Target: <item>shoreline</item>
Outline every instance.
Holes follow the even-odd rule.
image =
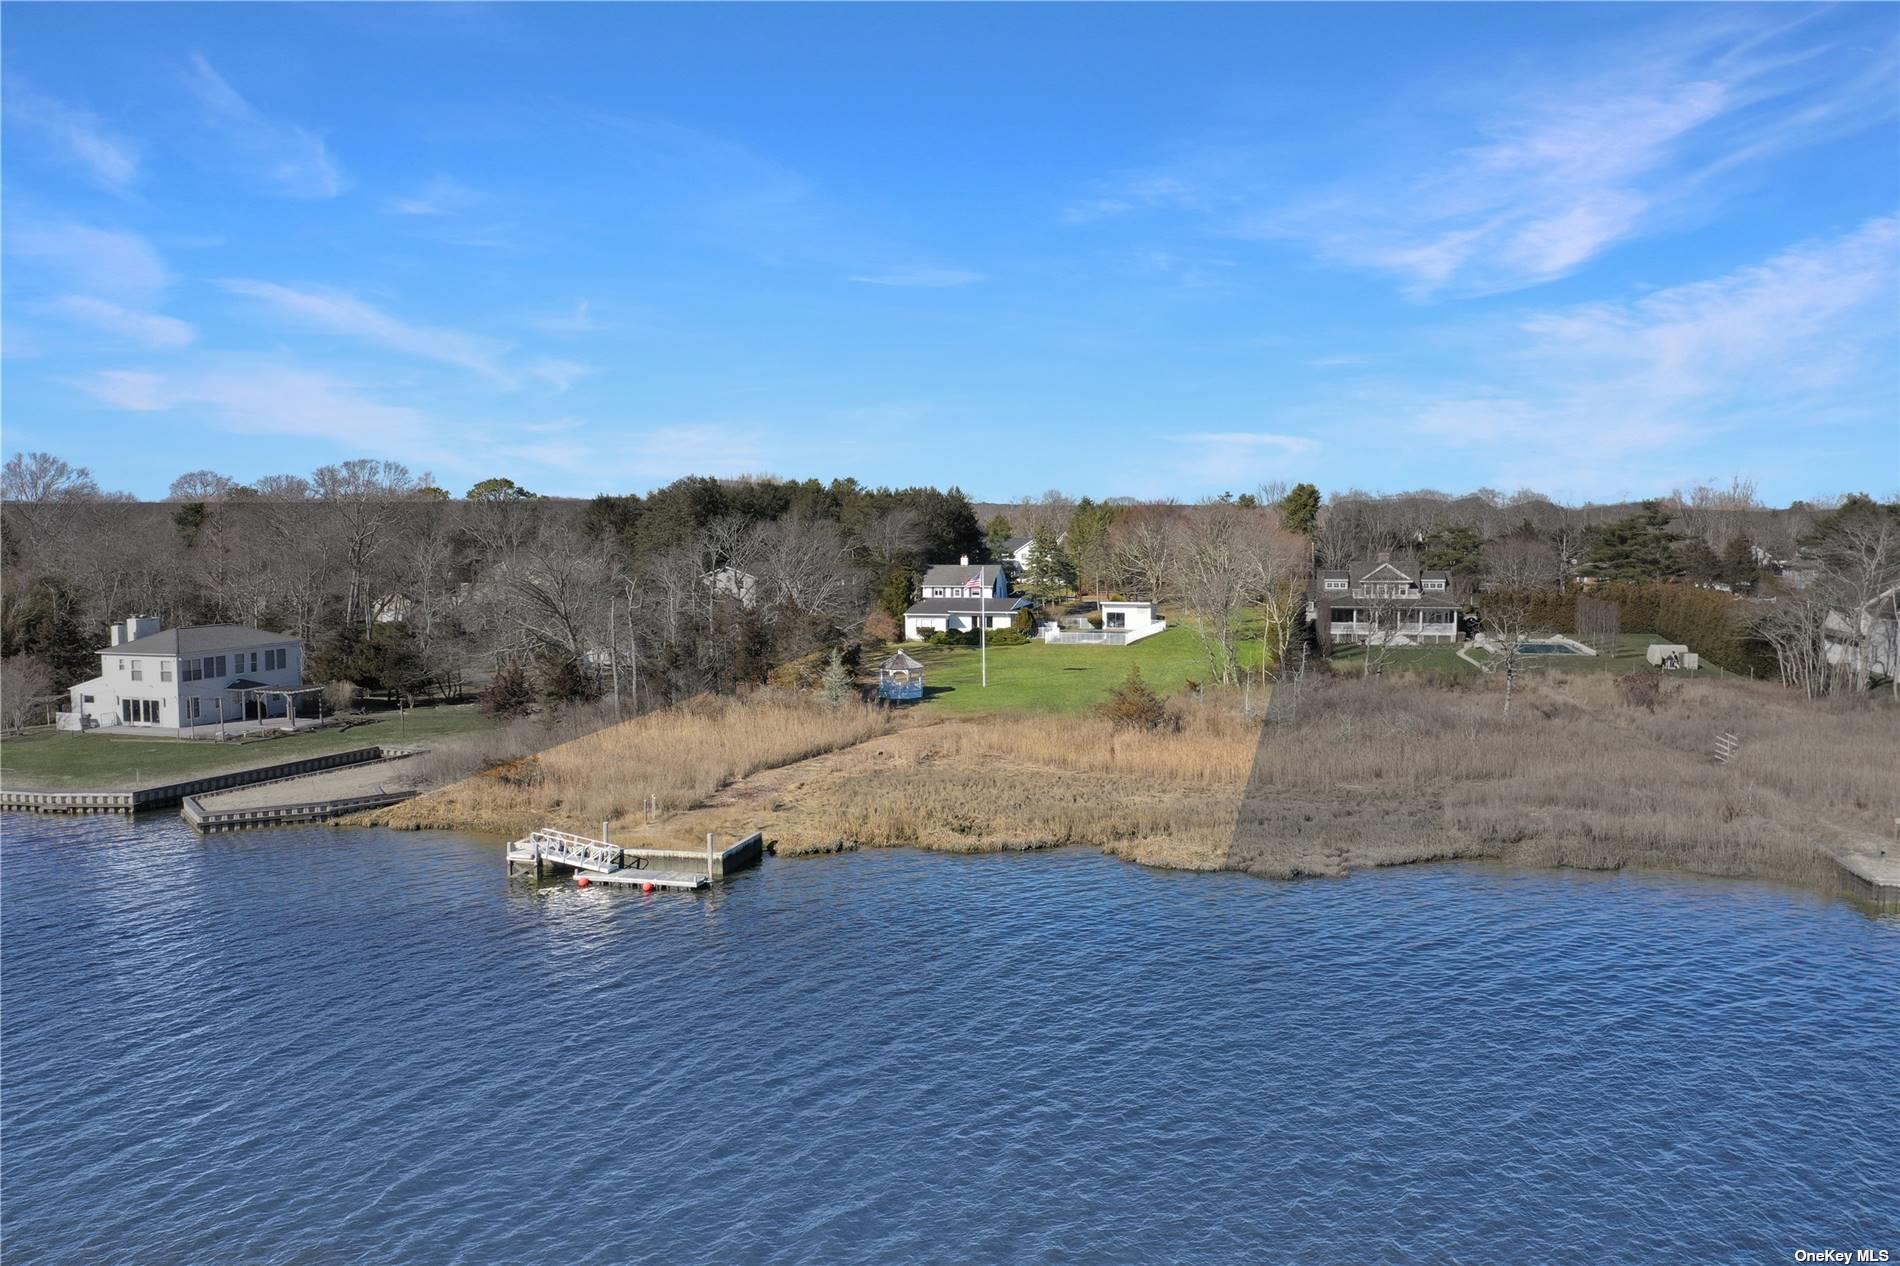
[[[592,832],[609,819],[615,841],[652,846],[763,830],[777,855],[788,858],[907,846],[945,852],[1025,852],[1079,844],[1134,864],[1183,871],[1231,871],[1275,879],[1334,877],[1393,865],[1462,860],[1597,872],[1621,870],[1766,880],[1875,909],[1900,908],[1900,889],[1871,882],[1856,892],[1848,858],[1882,848],[1865,823],[1839,827],[1814,810],[1814,779],[1784,777],[1785,793],[1765,787],[1753,770],[1716,764],[1679,742],[1677,718],[1546,690],[1522,692],[1520,715],[1499,726],[1487,693],[1333,682],[1315,722],[1277,729],[1212,706],[1185,708],[1177,730],[1152,733],[1116,729],[1094,717],[915,718],[725,778],[647,820],[636,787],[584,803],[575,771],[598,761],[584,739],[423,795],[399,805],[345,819],[345,823],[510,834],[551,825]],[[1702,730],[1762,701],[1732,686],[1700,687],[1675,702]],[[1572,764],[1598,758],[1607,796],[1567,769],[1552,773],[1539,745],[1575,746]],[[1381,737],[1335,757],[1326,753],[1327,726]],[[746,704],[734,704],[702,722],[708,734],[744,718]],[[1446,703],[1437,722],[1462,741],[1441,747],[1424,731]],[[1744,754],[1772,766],[1782,754],[1756,743]],[[1495,733],[1468,738],[1476,716],[1491,717]],[[1646,728],[1664,740],[1654,751],[1642,751]],[[1875,732],[1884,734],[1890,718],[1869,713]],[[1834,762],[1835,778],[1857,772]]]

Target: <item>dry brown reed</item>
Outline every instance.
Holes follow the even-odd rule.
[[[651,832],[691,841],[709,830],[738,835],[763,827],[785,855],[898,844],[967,852],[1087,843],[1138,863],[1284,877],[1343,874],[1352,868],[1461,857],[1592,868],[1643,867],[1782,880],[1831,890],[1837,850],[1883,837],[1900,811],[1900,711],[1868,700],[1810,702],[1763,683],[1666,681],[1654,709],[1631,705],[1607,675],[1553,676],[1521,688],[1507,719],[1495,682],[1444,688],[1413,680],[1338,680],[1307,688],[1295,723],[1267,727],[1212,699],[1178,709],[1179,727],[1131,731],[1098,716],[1007,716],[895,726],[871,707],[832,708],[780,694],[700,703],[619,726],[507,765],[379,815],[393,824],[513,831],[540,824],[639,823],[641,802],[652,793],[669,813]],[[1716,737],[1732,732],[1741,748],[1727,765],[1713,759]]]
[[[1601,869],[1628,866],[1774,879],[1829,888],[1837,875],[1830,857],[1841,844],[1878,836],[1900,806],[1892,770],[1900,742],[1900,714],[1888,707],[1820,708],[1769,685],[1668,681],[1655,710],[1628,705],[1609,678],[1578,675],[1551,678],[1532,687],[1506,720],[1494,690],[1444,691],[1410,683],[1334,683],[1310,699],[1298,727],[1268,732],[1262,744],[1227,866],[1268,875],[1338,874],[1354,867],[1462,856]],[[1715,739],[1726,731],[1741,738],[1739,754],[1726,766],[1713,759]]]
[[[635,826],[645,822],[650,797],[661,812],[679,811],[700,801],[738,778],[857,743],[888,730],[888,714],[864,704],[830,706],[786,693],[759,691],[743,699],[708,697],[604,729],[527,756],[500,761],[472,777],[364,818],[379,824],[413,828],[448,827],[513,834],[544,825],[588,830],[606,822]]]

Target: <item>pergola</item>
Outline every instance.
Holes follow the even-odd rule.
[[[280,696],[284,699],[288,731],[296,731],[296,714],[294,701],[297,697],[314,694],[321,695],[324,688],[316,685],[291,687],[233,683],[233,688],[238,689],[246,699],[257,697],[264,706],[259,710],[267,712],[267,701],[269,697]],[[266,718],[260,716],[259,723]]]

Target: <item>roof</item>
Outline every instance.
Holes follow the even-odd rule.
[[[1025,547],[1033,544],[1034,538],[1030,536],[1018,536],[1008,538],[1002,544],[1000,552],[1013,555]]]
[[[100,654],[194,655],[243,648],[258,647],[298,641],[293,635],[239,625],[222,624],[165,630],[99,649]]]
[[[242,677],[227,683],[226,689],[251,689],[266,688],[269,684],[246,677]]]
[[[923,667],[921,663],[901,650],[884,660],[880,666],[881,670],[886,671],[901,670],[914,672],[921,671]]]
[[[1409,580],[1440,579],[1449,583],[1450,573],[1444,570],[1421,569],[1411,560],[1396,559],[1392,560],[1355,560],[1342,567],[1316,568],[1315,575],[1320,579],[1345,577],[1355,584],[1374,578],[1373,573],[1387,568],[1396,574],[1395,578]]]
[[[993,584],[996,576],[1002,573],[1002,568],[999,564],[951,563],[933,565],[928,568],[920,584],[928,586],[958,586],[966,584],[974,575],[981,575],[981,584],[988,585]]]
[[[960,597],[956,598],[929,598],[920,600],[906,610],[905,616],[968,615],[978,615],[986,612],[992,614],[1010,612],[1030,605],[1028,599],[1022,597],[996,598],[985,603],[979,598]]]

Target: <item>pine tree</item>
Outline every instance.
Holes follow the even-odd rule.
[[[850,694],[853,684],[852,673],[844,662],[841,652],[835,646],[830,653],[829,660],[820,681],[820,694],[827,702],[835,705],[843,703]]]
[[[1591,529],[1585,543],[1583,570],[1601,580],[1655,580],[1680,574],[1674,547],[1675,541],[1668,531],[1669,515],[1657,502],[1650,501],[1637,513]]]
[[[1053,530],[1045,525],[1038,529],[1031,547],[1025,588],[1032,596],[1045,599],[1073,592],[1075,583],[1075,571],[1066,551]]]
[[[1278,504],[1282,527],[1287,531],[1310,537],[1315,529],[1320,503],[1320,495],[1316,486],[1310,483],[1302,483],[1294,486]]]

